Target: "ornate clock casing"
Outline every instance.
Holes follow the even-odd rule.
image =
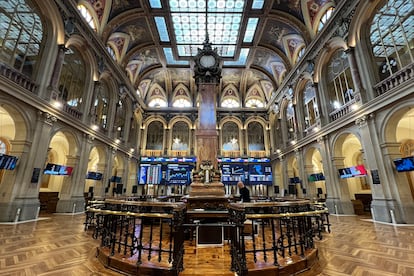
[[[221,78],[220,57],[217,53],[217,49],[212,49],[211,43],[210,43],[207,38],[203,45],[203,49],[198,48],[198,52],[194,59],[195,63],[194,72],[194,76],[196,84],[203,83],[214,83],[218,84]]]

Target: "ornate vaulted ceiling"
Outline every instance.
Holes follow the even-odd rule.
[[[229,3],[242,4],[240,28],[236,45],[235,56],[223,57],[223,76],[219,87],[221,91],[230,86],[238,90],[242,102],[246,99],[246,95],[253,86],[261,90],[260,94],[267,104],[282,84],[284,78],[295,65],[303,52],[315,36],[321,18],[328,8],[336,6],[333,0],[278,0],[268,1],[248,0],[244,1],[236,0],[234,1],[215,1],[217,5]],[[190,53],[186,56],[180,56],[177,47],[177,37],[173,31],[174,24],[169,5],[192,1],[101,0],[83,0],[78,2],[93,11],[91,15],[95,18],[96,30],[105,45],[109,46],[117,63],[125,71],[133,86],[138,90],[144,102],[148,102],[149,92],[154,85],[164,90],[167,96],[167,100],[171,100],[173,92],[178,85],[184,85],[190,92],[192,101],[196,99],[191,57],[196,53]],[[258,19],[256,28],[253,33],[251,42],[244,39],[247,23],[250,18]],[[155,18],[161,18],[165,23],[167,39],[163,38]],[[209,6],[210,1],[205,0],[195,0],[193,4],[198,5],[202,2]],[[209,39],[214,47],[216,41]]]

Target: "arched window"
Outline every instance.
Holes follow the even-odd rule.
[[[353,102],[354,98],[354,88],[347,56],[347,54],[341,49],[335,52],[330,61],[328,66],[327,79],[327,84],[328,96],[330,103],[330,111],[334,111],[341,108],[342,106],[347,105]]]
[[[332,15],[335,9],[332,7],[330,7],[330,9],[329,7],[321,18],[319,22],[318,28],[318,32],[320,32],[324,26],[325,26],[329,19]]]
[[[5,138],[0,137],[0,154],[8,154],[10,149],[10,146],[8,140],[4,139]],[[1,184],[2,180],[5,170],[1,170],[0,168],[0,182]]]
[[[174,150],[188,150],[189,146],[189,127],[187,123],[183,122],[178,122],[173,125],[172,132],[172,144],[171,149]]]
[[[191,103],[188,99],[182,98],[178,98],[180,99],[176,99],[173,103],[173,107],[179,107],[177,108],[187,107],[191,107]]]
[[[306,49],[304,45],[300,50],[299,49],[298,56],[296,62],[299,62],[304,55]]]
[[[248,137],[248,150],[251,151],[264,151],[265,147],[264,146],[264,132],[263,128],[261,124],[257,122],[250,122],[247,129]]]
[[[384,79],[391,75],[398,70],[414,62],[414,49],[413,45],[414,41],[413,24],[414,17],[413,8],[414,4],[412,0],[390,0],[382,7],[374,17],[371,27],[371,32],[370,37],[373,54],[377,63],[380,80]]]
[[[81,4],[82,5],[78,5],[77,7],[79,11],[87,23],[92,29],[96,31],[96,26],[92,16],[88,9],[83,5]]]
[[[108,53],[109,53],[112,58],[112,59],[116,61],[116,56],[115,52],[112,48],[111,46],[106,46],[106,49]]]
[[[96,95],[94,100],[92,109],[91,114],[95,116],[95,124],[97,124],[100,128],[105,129],[107,128],[108,124],[109,101],[109,97],[108,88],[105,82],[97,82],[95,87]]]
[[[66,51],[65,57],[65,62],[62,68],[61,74],[59,82],[60,99],[64,101],[68,105],[79,110],[80,110],[82,102],[83,92],[85,88],[86,76],[86,70],[84,62],[78,51],[75,49],[71,48]]]
[[[303,96],[304,117],[305,127],[306,129],[316,124],[319,117],[319,114],[315,90],[311,82],[307,82]]]
[[[237,151],[240,149],[239,144],[239,129],[238,125],[234,122],[227,122],[223,124],[223,125],[221,133],[222,133],[222,150],[227,151]]]
[[[240,107],[240,104],[236,99],[232,98],[227,98],[223,100],[221,104],[221,107],[232,108],[236,108]]]
[[[220,106],[226,108],[236,108],[240,107],[240,103],[237,92],[235,92],[235,88],[233,87],[228,87],[223,93],[223,95],[221,101]]]
[[[164,130],[163,125],[162,123],[158,121],[153,121],[155,122],[151,122],[148,126],[147,133],[147,138],[146,149],[149,150],[162,150],[163,148],[163,138]]]
[[[187,93],[183,87],[178,87],[174,93],[173,101],[172,106],[175,107],[182,108],[187,107],[191,107],[192,105],[192,104],[189,97]]]
[[[8,153],[9,147],[7,142],[8,141],[0,137],[0,154],[6,154]]]
[[[296,126],[295,117],[295,110],[292,102],[290,102],[287,107],[286,110],[286,124],[287,128],[288,140],[292,140],[295,139]]]
[[[264,103],[261,99],[255,98],[251,98],[246,101],[246,107],[253,108],[262,108],[264,107]]]
[[[36,72],[35,66],[41,57],[40,53],[41,43],[44,36],[42,22],[40,18],[31,7],[30,1],[16,1],[12,4],[8,1],[0,1],[0,20],[1,24],[0,33],[0,62],[5,64],[30,77],[33,77],[33,73]]]
[[[124,101],[120,99],[116,105],[115,121],[114,123],[115,137],[118,138],[122,139],[124,134],[126,117],[126,107]]]
[[[157,98],[152,98],[148,104],[149,107],[156,107],[158,108],[163,107],[167,107],[168,105],[167,106],[167,101],[165,99],[156,97]]]

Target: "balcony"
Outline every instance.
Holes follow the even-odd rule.
[[[398,86],[414,78],[414,63],[412,63],[390,76],[374,86],[374,90],[375,90],[377,96],[381,95]]]
[[[33,93],[35,93],[37,86],[32,80],[23,74],[8,66],[4,64],[0,63],[0,75],[10,80],[24,88]]]

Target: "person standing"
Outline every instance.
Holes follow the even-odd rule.
[[[242,181],[240,181],[237,183],[239,190],[241,202],[249,202],[251,201],[250,196],[250,192],[247,187],[246,187]]]

